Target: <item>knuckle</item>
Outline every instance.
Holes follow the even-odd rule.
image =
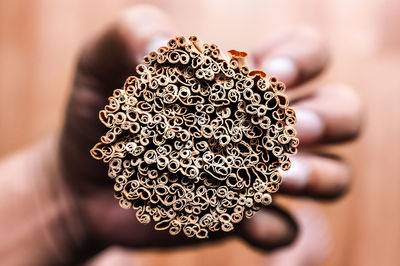
[[[349,165],[345,162],[342,160],[338,162],[337,172],[336,175],[337,177],[335,186],[332,191],[332,196],[338,197],[344,195],[349,189],[351,184],[352,178],[351,169]]]
[[[319,173],[324,176],[320,178],[324,178],[326,183],[326,187],[320,191],[320,198],[328,200],[333,200],[341,197],[346,194],[351,186],[352,178],[352,172],[351,168],[346,161],[339,157],[332,155],[325,155],[326,162],[330,161],[331,166],[329,168],[331,169],[330,173]]]
[[[343,135],[347,139],[355,139],[360,135],[362,127],[363,115],[363,109],[362,105],[361,100],[357,92],[351,87],[347,85],[341,85],[337,88],[339,89],[341,99],[344,101],[347,107],[341,114],[343,123],[344,123],[346,129]]]
[[[303,38],[316,42],[322,42],[322,37],[319,31],[315,29],[315,28],[308,25],[300,25],[294,30],[294,34],[299,37]]]
[[[338,83],[336,84],[331,84],[324,87],[319,93],[322,98],[326,99],[326,103],[330,106],[331,112],[329,121],[332,125],[332,131],[328,133],[326,139],[334,141],[347,141],[356,139],[362,131],[363,117],[363,106],[359,95],[354,88],[346,84]]]

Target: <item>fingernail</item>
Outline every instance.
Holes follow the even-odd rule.
[[[157,51],[158,49],[159,48],[163,46],[167,46],[168,42],[170,39],[170,38],[163,34],[156,34],[158,35],[154,35],[149,41],[144,51],[147,55],[148,54],[153,51]]]
[[[287,86],[293,85],[298,76],[298,69],[295,63],[291,59],[282,57],[282,58],[277,57],[277,58],[268,59],[263,62],[262,66],[267,75],[272,76],[277,76],[279,80],[283,81],[286,85]]]
[[[307,144],[312,143],[318,141],[322,137],[324,129],[323,123],[320,117],[314,112],[307,110],[300,109],[296,109],[297,122],[295,127],[297,132],[297,136],[302,144]]]
[[[298,190],[303,188],[307,186],[310,177],[311,169],[309,165],[304,160],[294,157],[290,158],[291,162],[291,166],[289,170],[285,171],[279,170],[283,178],[283,184],[286,188],[290,189],[294,189]]]

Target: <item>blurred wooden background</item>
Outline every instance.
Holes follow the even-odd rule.
[[[282,1],[242,1],[236,0],[206,1],[142,1],[156,4],[169,13],[185,35],[198,34],[203,39],[219,44],[224,48],[248,49],[256,42],[282,30],[300,24],[310,24],[319,29],[326,39],[332,51],[332,63],[323,80],[347,82],[356,88],[365,102],[366,112],[364,133],[357,142],[332,148],[350,161],[354,168],[354,181],[352,189],[345,198],[332,204],[320,204],[329,222],[334,242],[333,249],[322,265],[400,265],[400,183],[398,166],[400,162],[399,152],[400,148],[400,52],[400,0],[341,0],[319,1],[286,0]],[[4,156],[33,142],[39,138],[60,127],[64,108],[72,80],[75,60],[79,49],[86,39],[98,32],[126,7],[140,1],[113,0],[57,0],[0,0],[0,140],[0,156]],[[253,250],[237,239],[211,246],[168,252],[149,251],[141,252],[129,252],[133,264],[143,265],[265,265],[265,255]],[[211,25],[217,30],[209,31]]]

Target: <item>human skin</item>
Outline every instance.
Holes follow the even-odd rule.
[[[123,210],[113,196],[112,180],[107,178],[107,165],[90,157],[89,150],[107,130],[98,119],[98,112],[103,108],[114,89],[121,87],[127,76],[132,75],[142,56],[152,48],[179,34],[178,30],[171,24],[168,17],[156,8],[147,6],[137,6],[128,10],[105,31],[85,46],[80,55],[62,130],[34,146],[7,158],[0,162],[0,186],[5,188],[0,199],[0,209],[7,217],[0,220],[0,235],[4,236],[0,248],[0,265],[69,265],[86,260],[110,245],[120,245],[138,248],[171,248],[196,244],[202,244],[228,237],[239,237],[255,248],[267,251],[290,244],[295,238],[297,230],[296,223],[289,213],[274,204],[259,211],[255,216],[240,223],[233,232],[212,234],[208,240],[199,240],[181,235],[171,236],[166,232],[155,231],[151,225],[143,225],[138,222],[132,210]],[[302,151],[323,144],[334,144],[353,139],[358,135],[361,123],[362,110],[359,98],[349,86],[341,84],[325,84],[292,101],[298,116],[297,132],[301,144],[298,155],[293,157],[293,168],[285,174],[280,192],[301,197],[312,197],[316,199],[337,198],[347,191],[351,178],[349,166],[340,159]],[[283,34],[271,43],[262,43],[249,53],[256,68],[263,68],[267,73],[276,75],[287,84],[289,94],[298,86],[317,77],[328,64],[328,52],[316,33],[306,28],[301,28]],[[23,256],[18,252],[24,249]]]

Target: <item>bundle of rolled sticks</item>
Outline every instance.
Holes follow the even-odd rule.
[[[279,169],[286,170],[290,168],[289,154],[295,154],[299,143],[294,126],[297,118],[284,93],[285,85],[274,77],[267,77],[265,73],[259,70],[250,71],[246,61],[247,53],[230,50],[228,59],[215,44],[202,43],[195,35],[188,39],[181,37],[172,38],[166,46],[143,57],[144,64],[136,66],[137,75],[128,77],[122,89],[116,89],[99,116],[100,120],[109,130],[91,150],[91,155],[95,158],[109,164],[108,176],[114,180],[115,196],[123,208],[136,210],[136,217],[142,224],[154,221],[156,230],[168,230],[173,236],[181,232],[188,237],[207,238],[210,232],[222,230],[228,232],[243,219],[252,217],[262,206],[271,204],[271,194],[277,191],[282,180]]]

